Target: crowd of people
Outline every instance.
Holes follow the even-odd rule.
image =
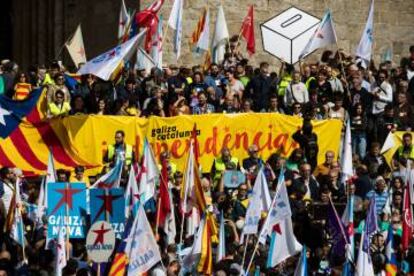
[[[222,64],[211,64],[206,68],[200,65],[190,67],[170,65],[162,69],[154,68],[148,73],[144,68],[125,67],[120,76],[111,81],[103,81],[92,75],[83,75],[75,85],[68,80],[78,78],[56,61],[47,66],[35,65],[24,70],[11,60],[1,61],[0,94],[16,100],[25,100],[34,89],[46,87],[47,113],[49,118],[87,114],[148,117],[153,116],[177,116],[191,114],[260,112],[265,113],[280,113],[303,118],[303,127],[292,136],[300,146],[287,159],[275,152],[266,160],[261,159],[256,145],[251,145],[248,151],[249,157],[243,160],[233,157],[229,149],[223,148],[220,155],[215,159],[210,172],[202,175],[202,186],[207,203],[213,207],[218,220],[220,212],[224,213],[226,236],[226,255],[224,259],[214,263],[214,274],[219,275],[239,275],[242,268],[243,251],[252,252],[256,241],[255,237],[240,245],[240,237],[254,181],[260,168],[264,167],[271,195],[276,191],[279,173],[283,173],[289,196],[294,232],[298,241],[307,247],[308,273],[314,275],[339,275],[346,257],[331,255],[332,237],[327,226],[326,207],[331,199],[341,215],[350,195],[354,195],[355,257],[370,198],[375,198],[380,231],[372,238],[370,251],[375,273],[385,273],[385,240],[391,224],[394,234],[394,247],[401,275],[414,270],[414,246],[405,251],[401,248],[403,195],[407,184],[405,171],[414,159],[414,148],[410,132],[414,126],[414,46],[410,47],[408,56],[397,65],[388,61],[365,68],[353,57],[341,52],[325,51],[317,63],[301,63],[294,66],[283,63],[278,70],[272,70],[268,63],[262,61],[257,68],[242,55],[236,41],[232,41]],[[56,252],[45,248],[45,232],[47,222],[39,229],[31,219],[27,206],[37,203],[39,192],[39,180],[26,179],[21,188],[26,205],[24,215],[26,245],[24,261],[22,249],[5,234],[0,236],[0,275],[52,275]],[[351,127],[354,177],[345,184],[342,179],[340,158],[331,151],[319,153],[318,136],[312,131],[310,120],[338,119],[343,121],[345,127],[348,119]],[[93,272],[86,252],[85,240],[71,240],[71,256],[63,275],[89,275]],[[253,268],[258,268],[263,275],[292,275],[298,260],[298,255],[273,268],[267,268],[268,245],[260,247],[253,262]],[[16,178],[20,173],[18,168],[1,168],[0,173],[0,193],[2,205],[2,226],[6,220],[8,207],[15,189]],[[178,275],[181,267],[178,251],[178,233],[175,243],[166,244],[161,230],[158,240],[166,275]],[[176,211],[177,234],[181,226],[180,204],[183,175],[165,152],[160,157],[168,160],[171,190]],[[389,163],[379,152],[389,132],[404,131],[403,143]],[[231,190],[221,184],[225,170],[238,170],[245,173],[247,181]],[[72,174],[63,170],[57,170],[58,181],[66,182],[73,179],[92,183],[95,178],[85,178],[83,167],[77,167]],[[123,132],[117,132],[115,148],[126,150]],[[316,162],[318,154],[325,154],[325,160],[321,165]],[[148,209],[148,217],[154,226],[155,216]],[[107,163],[116,158],[113,153],[105,156]],[[159,275],[159,269],[154,269],[149,275]],[[125,173],[122,185],[126,184],[128,177]],[[183,243],[191,246],[191,237]],[[129,165],[140,160],[129,160]],[[246,264],[251,255],[247,254]]]

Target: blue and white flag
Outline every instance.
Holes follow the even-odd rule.
[[[252,194],[249,200],[249,204],[246,212],[245,223],[242,234],[241,242],[243,242],[245,235],[252,234],[256,234],[258,231],[258,227],[262,212],[268,212],[271,206],[272,201],[270,195],[266,178],[262,167],[259,171],[254,184]]]
[[[139,41],[143,36],[145,34],[145,30],[130,39],[124,43],[119,45],[112,49],[96,57],[89,61],[81,67],[77,74],[82,75],[91,74],[96,76],[104,80],[109,80],[112,74],[122,61],[128,61],[131,56],[137,48]]]
[[[278,182],[277,189],[267,216],[259,236],[259,242],[263,244],[266,243],[267,237],[270,236],[275,225],[277,225],[281,221],[292,216],[289,200],[285,183],[284,173],[283,169],[279,176]]]
[[[367,252],[364,248],[368,247],[367,246],[366,241],[366,237],[368,237],[367,233],[363,230],[361,237],[360,246],[359,250],[357,263],[356,265],[355,276],[374,276],[373,264],[369,253],[369,248]]]
[[[226,255],[225,244],[225,229],[223,211],[221,213],[220,227],[219,232],[219,241],[217,257],[217,262],[221,261],[225,256]]]
[[[150,145],[146,139],[144,142],[144,149],[143,158],[141,166],[140,177],[140,183],[139,187],[140,201],[144,204],[151,199],[153,199],[155,194],[155,185],[159,178],[159,171],[154,154],[153,153]]]
[[[96,188],[107,188],[105,189],[116,188],[120,186],[120,184],[121,176],[123,168],[123,163],[124,162],[119,159],[117,159],[117,160],[114,167],[108,172],[99,178],[91,187],[91,189]]]
[[[306,276],[308,275],[308,271],[307,266],[308,268],[307,261],[307,251],[306,246],[303,246],[300,258],[295,271],[294,276]]]
[[[125,192],[125,217],[128,218],[131,214],[135,217],[136,214],[138,209],[139,199],[139,194],[138,185],[136,180],[136,176],[134,168],[134,166],[131,166],[127,185]]]
[[[362,65],[366,68],[367,68],[371,60],[373,43],[373,39],[374,17],[374,0],[372,0],[371,3],[367,21],[360,41],[355,55],[361,59],[363,60]]]
[[[176,31],[174,39],[174,51],[176,55],[176,60],[178,60],[181,54],[181,50],[182,30],[182,26],[183,4],[183,0],[175,0],[173,6],[168,22],[168,24],[170,28]]]
[[[142,204],[140,204],[138,209],[138,213],[135,219],[125,248],[125,252],[128,256],[129,262],[127,275],[137,275],[148,271],[152,267],[156,264],[161,261],[161,257],[158,245],[153,234],[151,227],[149,223]]]

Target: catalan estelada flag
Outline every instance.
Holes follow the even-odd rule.
[[[203,31],[204,30],[205,22],[207,18],[207,11],[208,11],[207,7],[205,7],[195,29],[192,34],[190,42],[191,49],[195,49]]]
[[[53,120],[45,120],[46,108],[46,100],[45,96],[46,90],[39,89],[34,91],[24,101],[15,101],[3,95],[0,96],[0,167],[16,167],[21,168],[25,175],[42,174],[46,172],[49,150],[53,152],[55,164],[57,168],[72,169],[78,165],[82,165],[86,167],[91,167],[85,160],[81,160],[73,150],[69,144],[64,126],[60,124],[53,124]]]
[[[210,214],[206,214],[206,223],[203,224],[204,228],[202,231],[202,235],[201,254],[199,262],[197,266],[197,271],[203,275],[212,275],[212,237],[212,225],[208,222],[212,220],[208,218],[213,215]]]

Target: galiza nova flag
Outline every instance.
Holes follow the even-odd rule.
[[[322,48],[334,43],[336,43],[337,39],[336,33],[334,27],[330,10],[328,10],[325,14],[322,20],[307,44],[301,54],[301,58],[307,55],[320,48]]]
[[[374,0],[372,0],[371,3],[368,18],[360,41],[355,55],[360,58],[361,58],[363,62],[362,64],[366,69],[371,59],[373,43],[374,11]]]
[[[84,63],[86,63],[86,56],[83,39],[81,28],[81,25],[79,25],[76,30],[74,35],[73,36],[65,45],[76,67],[79,68],[79,64]]]
[[[225,17],[224,10],[222,5],[219,5],[217,13],[216,25],[215,26],[213,41],[213,60],[216,64],[224,60],[225,48],[226,44],[228,41],[229,37],[229,33]]]
[[[143,31],[124,43],[119,45],[112,49],[94,58],[81,67],[77,74],[82,75],[88,74],[92,74],[104,80],[109,80],[112,74],[122,61],[126,61],[130,58],[136,48],[137,48],[139,40],[143,37],[145,31]]]

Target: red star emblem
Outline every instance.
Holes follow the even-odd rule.
[[[93,230],[93,232],[97,234],[94,244],[95,245],[99,244],[103,244],[104,242],[104,237],[105,233],[109,232],[111,230],[109,229],[104,229],[104,223],[102,223],[101,226],[101,228],[97,230]]]
[[[273,228],[273,231],[281,235],[282,234],[279,222],[278,224],[275,224]]]
[[[112,58],[116,56],[116,50],[115,49],[111,51],[108,55],[111,59]]]
[[[347,227],[347,232],[350,236],[353,235],[354,235],[354,227],[352,223],[350,223]]]
[[[103,212],[105,212],[105,216],[107,211],[112,217],[113,207],[113,201],[123,196],[120,195],[104,194],[96,197],[100,199],[104,202],[103,203],[101,207],[97,213],[93,221],[97,221],[96,220]]]
[[[56,189],[55,191],[63,195],[62,196],[62,197],[56,205],[51,214],[54,214],[63,204],[67,204],[67,205],[71,211],[73,207],[73,195],[74,195],[83,191],[82,189],[71,189],[73,188],[69,186],[64,189]]]

